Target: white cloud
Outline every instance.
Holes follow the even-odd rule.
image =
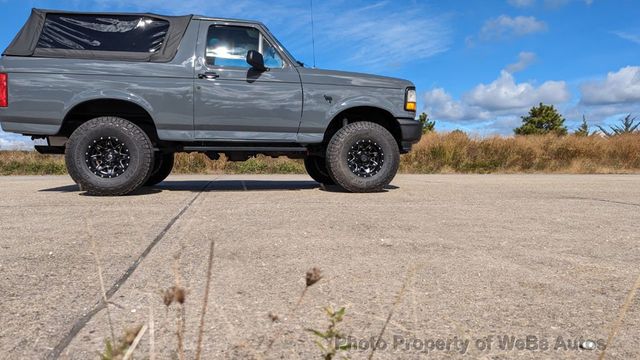
[[[502,71],[498,79],[487,85],[483,84],[479,84],[471,91],[464,96],[464,99],[468,104],[492,111],[515,109],[523,109],[534,105],[540,102],[555,104],[558,103],[564,103],[570,99],[570,95],[565,81],[548,81],[537,87],[529,83],[516,83],[513,75],[506,71]]]
[[[513,129],[521,123],[520,117],[526,114],[530,108],[541,102],[549,104],[565,106],[571,97],[567,84],[563,81],[547,81],[538,86],[530,82],[517,83],[511,73],[503,70],[498,78],[489,84],[480,84],[463,94],[460,99],[456,99],[443,88],[434,88],[424,94],[425,111],[434,119],[441,122],[441,128],[450,129],[462,127],[481,134],[511,134]]]
[[[640,66],[627,66],[615,72],[609,72],[605,79],[583,83],[581,87],[582,96],[581,103],[585,105],[610,105],[630,103],[640,103]]]
[[[425,109],[430,115],[433,118],[439,119],[460,121],[461,120],[474,120],[485,119],[489,117],[489,112],[483,112],[482,109],[472,107],[465,103],[460,101],[454,100],[453,97],[442,88],[435,88],[425,93],[424,98],[426,104]]]
[[[508,65],[505,69],[506,71],[512,74],[519,72],[525,69],[531,65],[536,59],[536,54],[532,52],[520,52],[518,58],[518,62]]]
[[[518,7],[527,7],[532,6],[535,2],[535,0],[508,0],[508,3],[513,6]]]
[[[445,19],[438,17],[418,14],[427,12],[414,8],[404,11],[391,11],[387,2],[382,2],[338,13],[329,8],[322,8],[315,25],[318,26],[317,36],[317,44],[322,48],[329,50],[333,53],[345,54],[351,63],[371,67],[383,67],[398,65],[415,60],[424,59],[448,50],[451,42],[451,32]]]
[[[544,3],[546,7],[551,8],[558,8],[563,6],[569,3],[571,1],[569,0],[544,0]]]
[[[522,8],[526,7],[530,7],[536,4],[536,0],[507,0],[508,3],[513,6]],[[558,8],[568,4],[572,0],[544,0],[544,5],[549,8]],[[593,4],[594,0],[579,0],[588,6]]]
[[[11,150],[33,150],[33,142],[29,138],[14,134],[7,133],[0,131],[0,151]]]
[[[502,114],[499,112],[493,112],[480,107],[471,105],[463,100],[457,100],[442,88],[435,88],[426,92],[424,96],[425,106],[424,110],[429,114],[431,118],[436,120],[439,129],[447,129],[452,130],[458,128],[463,128],[475,133],[484,134],[510,134],[520,121],[519,116],[525,114],[512,112]]]
[[[614,34],[621,38],[625,40],[627,40],[637,44],[640,44],[640,34],[636,34],[622,31],[617,31],[612,33]]]
[[[486,40],[499,39],[517,36],[521,36],[546,31],[548,27],[544,22],[539,20],[532,16],[527,17],[523,16],[512,17],[505,15],[501,15],[498,17],[487,21],[483,26],[480,32],[479,39]]]
[[[558,8],[568,4],[573,0],[545,0],[544,2],[546,7],[553,8]],[[583,3],[587,6],[591,6],[593,4],[594,0],[578,0],[578,1]]]
[[[628,114],[636,115],[640,114],[640,103],[617,104],[607,105],[598,105],[588,106],[580,103],[570,108],[565,111],[565,114],[568,119],[581,119],[583,115],[586,117],[590,124],[601,124],[606,123],[607,120],[612,120],[616,121]]]
[[[612,121],[616,122],[627,114],[640,115],[640,67],[636,66],[629,66],[607,74],[600,79],[580,83],[581,99],[577,104],[566,111],[567,118],[579,119],[585,114],[590,123],[595,124],[605,124]]]
[[[599,104],[586,104],[583,100],[574,105],[570,103],[570,95],[563,82],[545,82],[537,88],[529,83],[516,83],[505,79],[504,72],[499,78],[490,84],[476,86],[473,90],[466,93],[458,100],[445,90],[441,88],[435,88],[425,93],[424,98],[425,106],[424,110],[434,119],[440,123],[439,128],[464,128],[483,134],[512,134],[512,129],[520,124],[520,116],[526,114],[530,107],[542,102],[557,105],[567,120],[568,127],[575,127],[579,125],[584,114],[591,126],[604,125],[617,121],[628,114],[640,116],[640,99],[632,100],[626,102]],[[501,97],[494,101],[492,95]],[[514,89],[527,89],[520,92]],[[471,97],[480,94],[479,98]]]

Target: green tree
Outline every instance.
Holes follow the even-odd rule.
[[[430,133],[428,132],[433,132],[435,128],[435,122],[434,120],[430,120],[428,114],[427,114],[423,112],[419,116],[419,121],[422,125],[422,130],[423,134]]]
[[[586,118],[583,114],[583,121],[581,125],[574,131],[574,135],[578,136],[582,136],[585,137],[590,135],[589,126],[586,120]]]
[[[639,132],[638,127],[640,126],[640,122],[636,122],[636,117],[632,118],[630,113],[625,118],[621,119],[621,126],[610,126],[610,130],[606,130],[601,126],[597,126],[603,133],[606,137],[610,137],[618,135],[634,133]]]
[[[540,102],[540,105],[531,108],[528,115],[521,117],[522,121],[522,125],[514,130],[516,135],[536,135],[547,134],[566,135],[568,130],[564,123],[565,120],[553,105],[546,105]]]

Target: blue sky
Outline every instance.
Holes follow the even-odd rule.
[[[640,115],[640,0],[472,0],[466,1],[416,0],[362,1],[314,0],[317,67],[373,73],[409,79],[416,83],[419,93],[419,110],[427,112],[437,123],[437,130],[463,129],[478,134],[509,134],[532,105],[542,102],[556,105],[566,117],[568,126],[575,129],[584,114],[591,124],[608,124],[628,113]],[[0,47],[5,48],[25,21],[32,7],[87,11],[146,11],[167,14],[195,13],[212,16],[256,19],[265,23],[295,57],[307,64],[312,65],[310,1],[300,0],[274,1],[256,0],[126,0],[16,1],[0,0]],[[20,137],[0,133],[0,147],[11,145]]]

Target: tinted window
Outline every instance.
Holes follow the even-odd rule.
[[[133,52],[142,52],[146,53],[160,51],[169,28],[169,21],[136,15],[93,15],[47,14],[45,21],[37,46],[39,48],[46,48],[76,50],[116,51]]]
[[[248,27],[230,26],[211,26],[208,31],[206,52],[205,56],[207,65],[226,66],[249,68],[249,66],[246,62],[246,56],[248,51],[253,50],[261,52],[264,58],[265,66],[275,68],[282,68],[284,63],[277,52],[263,37],[257,29]]]

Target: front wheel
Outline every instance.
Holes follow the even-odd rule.
[[[398,171],[400,159],[398,144],[389,131],[380,125],[369,122],[355,122],[343,127],[332,137],[327,148],[327,162],[329,173],[338,185],[351,192],[371,192],[380,191],[392,181]]]
[[[148,136],[141,128],[129,121],[118,117],[100,117],[86,122],[81,125],[72,133],[66,146],[65,157],[66,166],[69,174],[81,189],[92,195],[111,196],[124,195],[134,191],[142,186],[150,175],[153,162],[153,146]]]

